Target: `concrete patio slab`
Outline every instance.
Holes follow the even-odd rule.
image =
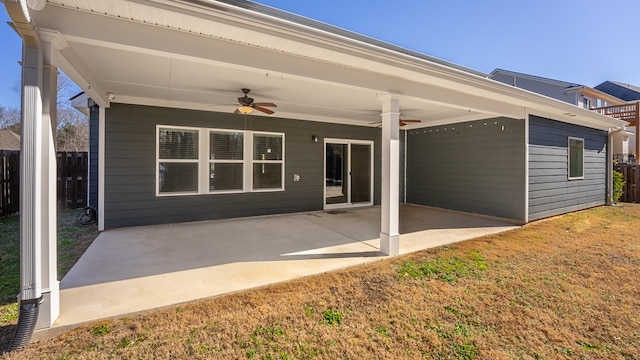
[[[262,217],[118,229],[102,232],[61,282],[61,315],[51,329],[37,332],[33,338],[42,338],[86,323],[257,287],[387,258],[379,252],[380,207],[370,207],[328,212],[314,212]],[[405,205],[400,208],[400,253],[404,254],[513,229],[518,226],[505,221],[469,214],[424,207]]]

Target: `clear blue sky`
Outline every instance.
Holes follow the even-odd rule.
[[[301,15],[488,73],[497,67],[586,85],[593,87],[606,80],[620,81],[640,86],[640,29],[638,25],[640,10],[640,0],[613,0],[605,2],[595,2],[580,0],[539,0],[531,1],[509,0],[394,0],[333,0],[317,1],[295,0],[259,0],[258,2]],[[0,41],[2,48],[0,55],[0,105],[19,107],[19,97],[10,89],[20,76],[21,40],[6,24],[8,18],[4,5],[0,3]]]

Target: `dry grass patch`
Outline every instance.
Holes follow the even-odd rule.
[[[623,207],[601,207],[531,224],[517,230],[344,270],[156,311],[133,317],[99,323],[73,331],[61,337],[33,344],[21,353],[6,354],[5,358],[72,359],[139,358],[170,359],[446,359],[639,359],[640,348],[640,296],[637,278],[640,267],[640,206],[628,204]]]

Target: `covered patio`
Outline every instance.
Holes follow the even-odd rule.
[[[575,137],[576,127],[602,132],[627,123],[491,80],[483,73],[249,1],[87,0],[27,2],[4,0],[14,27],[23,39],[21,247],[21,313],[30,313],[29,328],[57,328],[240,290],[358,264],[512,228],[508,223],[398,204],[407,203],[447,207],[457,200],[457,209],[529,222],[529,127],[530,115],[541,117],[544,124],[559,123],[571,129],[557,134],[566,147],[566,133]],[[60,285],[57,280],[55,211],[56,205],[55,130],[58,68],[83,89],[90,112],[91,151],[89,204],[97,208],[98,228],[104,231]],[[340,209],[334,209],[330,185],[342,187]],[[598,205],[604,202],[604,176],[595,187]],[[325,169],[340,157],[344,165],[330,177]],[[435,194],[452,195],[437,205],[427,200]],[[604,170],[603,146],[592,151]],[[450,176],[429,188],[428,181],[443,173]],[[453,136],[444,140],[428,138],[431,132]],[[291,215],[252,218],[242,217],[287,213]],[[456,164],[456,171],[443,170],[443,164]],[[567,169],[554,169],[565,182]],[[179,225],[133,226],[190,222]],[[275,109],[263,112],[257,104]],[[194,221],[230,218],[241,220]],[[580,202],[567,210],[583,208]]]
[[[248,289],[375,261],[387,258],[379,250],[380,207],[363,208],[323,212],[323,211],[239,219],[127,228],[102,232],[61,282],[60,303],[60,316],[51,328],[35,332],[34,338],[43,338],[63,332],[77,326],[107,318],[120,317],[133,313]],[[513,229],[518,225],[499,219],[464,213],[404,204],[400,208],[401,218],[400,253],[404,254]]]

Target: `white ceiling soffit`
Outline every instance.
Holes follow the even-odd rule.
[[[421,126],[497,116],[524,118],[525,108],[556,116],[571,113],[576,116],[564,116],[566,121],[602,128],[610,127],[605,117],[585,110],[487,79],[480,74],[427,57],[380,46],[374,39],[371,44],[363,37],[341,30],[335,32],[309,27],[317,22],[249,2],[229,1],[248,5],[246,9],[215,1],[190,1],[50,0],[44,10],[32,13],[36,24],[50,38],[57,33],[55,44],[58,54],[52,61],[93,97],[100,96],[98,103],[107,104],[106,93],[114,93],[118,102],[190,108],[215,111],[231,111],[242,87],[250,87],[255,101],[271,101],[278,104],[276,116],[359,124],[379,120],[380,103],[377,95],[390,92],[401,95],[402,118],[423,118]],[[251,7],[266,10],[257,13]]]

